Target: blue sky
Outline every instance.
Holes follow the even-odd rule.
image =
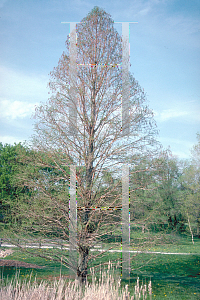
[[[158,139],[166,149],[169,145],[173,154],[181,158],[189,158],[191,148],[197,142],[196,133],[200,131],[200,0],[130,0],[116,1],[48,0],[0,0],[0,97],[0,142],[11,143],[28,140],[33,133],[33,119],[30,119],[36,105],[47,100],[49,96],[47,86],[50,71],[56,66],[61,55],[65,48],[65,41],[69,32],[69,25],[60,22],[79,22],[96,5],[104,9],[110,14],[114,21],[134,21],[139,23],[130,25],[130,49],[131,71],[144,89],[146,93],[149,106],[153,109],[158,128],[160,131]],[[120,33],[121,27],[116,23],[116,28]]]

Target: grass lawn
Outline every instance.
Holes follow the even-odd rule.
[[[22,261],[29,263],[35,264],[41,266],[45,266],[45,268],[41,269],[18,268],[14,267],[0,267],[1,269],[1,273],[5,280],[6,279],[10,279],[18,273],[20,272],[19,277],[24,278],[29,277],[31,273],[32,274],[32,278],[33,280],[36,276],[38,280],[46,280],[50,279],[51,280],[60,276],[60,272],[63,276],[68,275],[69,275],[68,269],[63,266],[59,263],[44,259],[45,258],[36,257],[24,252],[24,253],[20,251],[13,247],[14,253],[5,258],[6,259]],[[35,251],[33,249],[29,249],[30,253]],[[49,250],[49,252],[53,251],[54,250]]]
[[[193,245],[190,237],[185,236],[173,237],[169,236],[166,244],[156,244],[142,249],[142,250],[181,253],[194,253],[196,254],[184,255],[177,255],[141,253],[134,256],[131,265],[131,275],[129,279],[122,281],[122,285],[129,284],[129,289],[132,293],[138,276],[142,282],[142,280],[148,282],[151,277],[153,293],[152,299],[160,299],[193,300],[200,299],[200,240],[195,238],[195,244]],[[60,273],[64,276],[68,276],[69,274],[67,269],[59,263],[55,263],[41,258],[33,257],[27,254],[16,251],[6,259],[18,260],[45,266],[47,267],[43,269],[30,269],[20,268],[20,277],[24,278],[30,275],[31,271],[34,279],[36,275],[39,280],[51,280],[55,278],[59,278]],[[102,257],[90,262],[89,267],[115,259],[120,261],[121,257],[121,253],[108,253]],[[5,278],[8,277],[10,278],[16,274],[16,268],[10,267],[1,267],[1,272]],[[114,274],[120,276],[121,271],[120,268]],[[134,245],[133,249],[139,250],[139,248]],[[92,254],[96,254],[100,252],[92,252]],[[103,247],[110,246],[104,244]],[[170,239],[173,243],[169,243]]]
[[[143,238],[142,234],[138,234],[137,236],[136,234],[137,239],[135,239],[131,246],[132,251],[133,250],[142,250],[158,252],[180,253],[193,253],[200,254],[200,239],[198,238],[194,238],[194,244],[192,243],[191,236],[185,235],[180,235],[166,234],[160,237],[160,239],[156,238],[156,236],[154,241],[153,236],[146,234]],[[153,241],[152,243],[147,241],[150,237]]]
[[[178,299],[182,300],[187,299],[200,299],[200,255],[173,255],[151,254],[139,254],[136,259],[132,261],[132,270],[131,277],[138,276],[141,278],[139,279],[151,278],[152,282],[153,292],[155,299],[174,299]]]

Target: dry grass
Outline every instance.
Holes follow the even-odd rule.
[[[11,282],[2,287],[0,291],[0,300],[128,300],[151,299],[151,282],[149,282],[148,287],[146,284],[139,286],[139,277],[135,286],[135,290],[134,295],[131,296],[128,290],[128,285],[122,289],[120,288],[121,284],[121,279],[114,279],[114,269],[110,269],[107,271],[103,271],[100,275],[100,280],[96,279],[94,271],[92,277],[92,284],[87,283],[87,285],[82,288],[77,280],[68,282],[62,278],[51,283],[48,283],[44,281],[39,284],[35,280],[32,284],[30,280],[21,282],[16,278]]]
[[[0,249],[0,258],[6,258],[4,257],[8,256],[14,252],[12,249],[8,249],[4,250]]]

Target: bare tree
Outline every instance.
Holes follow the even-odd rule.
[[[154,156],[156,149],[155,145],[156,129],[152,111],[147,107],[145,94],[133,76],[129,73],[130,107],[128,114],[127,125],[129,129],[128,135],[123,134],[121,111],[122,105],[121,99],[122,91],[122,39],[114,27],[114,23],[109,15],[103,10],[96,7],[77,25],[76,65],[70,58],[70,40],[66,40],[66,49],[63,53],[56,68],[50,74],[51,78],[49,85],[52,95],[46,104],[37,107],[35,114],[36,121],[35,128],[35,135],[32,142],[33,155],[31,156],[32,174],[24,172],[23,183],[32,188],[33,194],[22,210],[24,214],[26,210],[28,223],[24,222],[27,231],[38,229],[43,235],[54,231],[62,240],[69,241],[69,196],[68,187],[70,183],[70,169],[76,177],[77,183],[77,201],[78,205],[76,234],[77,240],[72,246],[77,249],[79,255],[78,266],[70,262],[57,248],[57,254],[42,254],[54,260],[60,261],[62,255],[62,263],[68,267],[73,269],[82,282],[86,280],[89,259],[95,259],[90,250],[101,238],[104,233],[112,230],[121,224],[121,211],[116,209],[103,209],[103,207],[114,207],[121,208],[122,198],[121,168],[123,164],[138,163],[133,159],[139,154]],[[71,189],[70,197],[74,194]]]

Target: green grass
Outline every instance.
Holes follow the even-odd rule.
[[[164,236],[162,236],[153,246],[149,245],[141,250],[171,253],[195,253],[195,255],[179,255],[157,254],[139,254],[132,262],[132,272],[131,277],[138,276],[142,279],[151,277],[152,281],[153,293],[154,294],[153,298],[158,299],[175,299],[177,300],[200,299],[200,239],[196,238],[194,240],[194,246],[190,236],[169,234]],[[132,249],[139,250],[139,247],[134,246]],[[140,234],[138,238],[142,241]],[[143,241],[147,241],[147,237]]]
[[[47,279],[45,280],[57,278],[60,276],[60,271],[64,277],[69,275],[69,273],[68,269],[59,263],[48,260],[47,260],[43,258],[32,256],[33,255],[27,253],[23,253],[19,250],[13,249],[15,252],[8,257],[4,258],[6,259],[22,261],[29,263],[34,264],[41,266],[46,266],[43,269],[21,268],[20,269],[15,267],[0,267],[2,276],[6,279],[11,279],[14,275],[15,277],[16,272],[20,272],[20,277],[22,278],[29,277],[31,273],[32,275],[32,279],[34,280],[35,276],[39,280]],[[35,250],[31,249],[30,251],[31,253]],[[50,253],[53,250],[49,250]]]
[[[186,235],[178,235],[166,234],[159,239],[155,240],[156,242],[148,244],[148,237],[146,234],[146,238],[142,237],[141,233],[138,237],[138,241],[140,239],[139,245],[140,244],[145,245],[144,242],[146,242],[147,246],[138,246],[136,242],[132,244],[131,249],[134,250],[142,250],[159,252],[176,253],[193,253],[200,254],[200,239],[198,238],[194,238],[194,244],[193,244],[190,236]]]
[[[166,239],[166,244],[156,244],[142,249],[142,250],[183,253],[196,253],[193,255],[175,255],[153,254],[137,254],[133,259],[131,265],[132,270],[130,278],[122,282],[122,286],[128,283],[131,293],[137,278],[139,276],[141,282],[147,280],[145,281],[149,282],[150,277],[152,281],[153,295],[152,299],[175,299],[177,300],[200,299],[200,239],[195,238],[195,244],[193,245],[189,236],[174,236],[170,235],[164,239]],[[38,279],[50,280],[60,276],[60,269],[62,275],[65,276],[69,274],[67,269],[59,264],[36,257],[31,257],[30,255],[16,251],[6,259],[12,259],[19,260],[40,265],[45,265],[46,269],[30,269],[20,268],[20,276],[23,278],[30,275],[31,271],[33,279],[37,275]],[[89,267],[91,267],[115,259],[120,261],[121,257],[121,253],[107,253],[105,256],[90,262]],[[4,276],[10,278],[16,274],[16,268],[9,268],[5,267],[0,269]],[[120,276],[121,269],[117,269],[115,274]],[[104,244],[103,247],[107,247],[112,246],[109,244]],[[92,254],[96,254],[99,252],[92,252]],[[136,247],[139,251],[139,247],[134,246],[136,250]],[[170,245],[169,241],[173,241]]]
[[[147,278],[151,277],[152,281],[153,292],[158,297],[155,299],[164,299],[160,297],[164,297],[167,299],[178,299],[182,300],[187,299],[200,299],[200,255],[172,255],[150,254],[140,254],[137,256],[137,260],[132,261],[132,272],[131,277],[137,276],[137,275],[141,278]],[[144,267],[140,268],[142,264]],[[165,292],[166,296],[163,296]]]
[[[132,292],[137,278],[139,276],[141,282],[146,280],[148,282],[151,277],[152,282],[153,292],[153,299],[175,299],[177,300],[200,299],[200,256],[196,255],[184,256],[171,255],[149,254],[138,254],[132,262],[131,266],[132,268],[131,277],[126,281],[122,281],[122,286],[128,283],[130,292]],[[32,271],[32,278],[34,278],[36,274],[38,279],[52,280],[60,275],[60,265],[40,258],[32,258],[26,254],[21,254],[16,252],[8,259],[16,259],[42,265],[46,265],[46,269],[29,269],[21,268],[20,273],[21,279],[29,276]],[[101,262],[102,264],[110,259],[121,259],[121,253],[112,253],[91,263],[90,267],[94,266]],[[12,270],[4,270],[4,275],[14,276],[16,272],[16,268],[9,268]],[[68,275],[68,270],[64,267],[62,267],[62,275]],[[120,275],[120,269],[116,274]]]
[[[194,245],[185,237],[181,237],[181,241],[187,245],[182,244],[180,248],[177,248],[177,244],[173,245],[168,244],[164,245],[159,245],[154,249],[168,252],[173,251],[171,252],[198,253],[194,255],[175,255],[153,254],[143,254],[145,253],[137,254],[133,259],[131,265],[132,272],[130,278],[125,281],[122,281],[122,286],[128,283],[129,285],[129,289],[133,294],[133,290],[137,277],[139,276],[141,283],[147,281],[151,278],[152,282],[153,294],[152,299],[167,299],[186,300],[190,299],[193,300],[200,299],[200,251],[198,250],[200,247],[200,239],[195,240],[196,245]],[[107,260],[112,259],[121,258],[121,253],[113,253],[100,260],[102,263]],[[148,247],[146,250],[154,250]]]

